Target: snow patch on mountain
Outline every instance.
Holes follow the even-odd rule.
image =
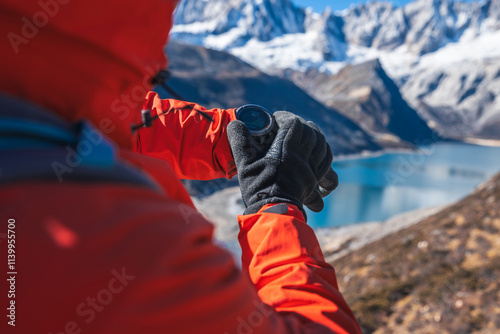
[[[449,43],[434,53],[427,54],[421,57],[418,66],[414,69],[418,70],[424,68],[439,68],[453,66],[454,63],[461,62],[465,60],[472,61],[491,59],[500,57],[500,30],[491,32],[487,32],[474,39],[469,40],[466,42]]]
[[[470,57],[483,59],[500,53],[500,42],[484,45],[483,39],[489,39],[500,30],[500,0],[488,0],[470,3],[446,0],[418,0],[400,8],[389,2],[372,2],[355,6],[340,12],[333,12],[328,9],[321,14],[295,7],[289,0],[235,0],[231,1],[215,0],[204,2],[193,0],[183,0],[175,14],[172,38],[214,49],[228,51],[265,72],[272,73],[289,68],[300,71],[314,68],[333,74],[347,64],[356,64],[379,58],[390,75],[401,77],[410,74],[425,57],[457,43],[464,45],[461,49],[468,52],[454,53],[451,58],[439,60],[439,63],[461,61]],[[479,44],[481,49],[467,48],[470,43]],[[433,60],[440,57],[435,54]]]
[[[272,74],[276,70],[289,68],[301,71],[304,71],[312,67],[321,69],[322,71],[335,72],[342,68],[346,64],[343,62],[324,62],[323,53],[319,50],[315,49],[315,41],[317,34],[313,32],[298,34],[289,34],[278,37],[270,41],[260,41],[256,39],[252,39],[243,46],[231,49],[231,53],[256,67],[262,71]]]
[[[204,46],[226,51],[244,44],[253,38],[263,41],[268,41],[284,34],[291,34],[304,32],[305,10],[296,7],[288,0],[235,0],[229,1],[221,0],[201,1],[185,0],[180,3],[175,12],[174,17],[175,25],[171,31],[172,37],[187,42],[195,42]]]

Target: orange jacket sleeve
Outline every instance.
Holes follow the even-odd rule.
[[[352,312],[339,291],[334,268],[325,262],[323,255],[316,237],[311,227],[307,225],[302,214],[298,208],[292,205],[279,204],[288,212],[279,214],[265,212],[275,204],[263,206],[259,213],[238,217],[240,228],[239,240],[242,250],[242,267],[248,274],[262,301],[273,308],[280,314],[294,314],[299,321],[300,333],[321,333],[325,332],[344,333],[361,333],[360,329]]]
[[[169,162],[178,177],[182,179],[188,179],[207,180],[225,177],[230,178],[237,173],[227,137],[226,126],[230,121],[235,119],[234,109],[206,109],[196,104],[172,99],[162,99],[154,92],[148,92],[143,108],[151,110],[152,116],[159,115],[159,120],[153,121],[152,127],[140,129],[134,150],[142,154],[159,158]],[[213,122],[199,112],[213,119]]]

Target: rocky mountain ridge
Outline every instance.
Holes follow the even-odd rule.
[[[382,147],[398,146],[406,142],[418,145],[436,141],[440,139],[405,101],[395,83],[389,78],[378,60],[374,60],[356,65],[348,65],[334,75],[329,75],[311,70],[304,74],[300,72],[294,72],[292,80],[303,87],[312,96],[327,106],[337,110],[367,131]]]
[[[285,35],[306,34],[320,47],[314,49],[323,52],[323,60],[348,60],[347,47],[371,48],[381,50],[393,50],[405,46],[410,54],[421,55],[432,52],[451,42],[474,39],[480,35],[500,29],[500,0],[491,0],[468,2],[445,0],[418,0],[397,8],[393,3],[377,1],[357,5],[336,13],[327,8],[321,15],[296,6],[289,0],[235,0],[231,1],[215,0],[208,1],[182,0],[176,12],[174,18],[175,25],[172,31],[172,38],[228,51],[246,44],[251,41],[267,42]]]

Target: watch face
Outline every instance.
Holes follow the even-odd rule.
[[[236,113],[237,119],[241,121],[245,124],[252,134],[266,134],[271,127],[272,123],[272,116],[267,110],[262,107],[255,105],[246,105],[237,109]]]

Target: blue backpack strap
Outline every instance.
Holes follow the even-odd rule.
[[[159,190],[158,186],[141,172],[123,162],[117,160],[115,147],[105,137],[88,122],[83,121],[71,126],[57,119],[53,120],[46,117],[32,117],[45,111],[40,109],[36,110],[30,105],[23,102],[0,96],[0,186],[8,183],[41,180],[47,181],[98,182],[114,182],[147,187]],[[25,110],[31,117],[27,119],[19,117]]]

